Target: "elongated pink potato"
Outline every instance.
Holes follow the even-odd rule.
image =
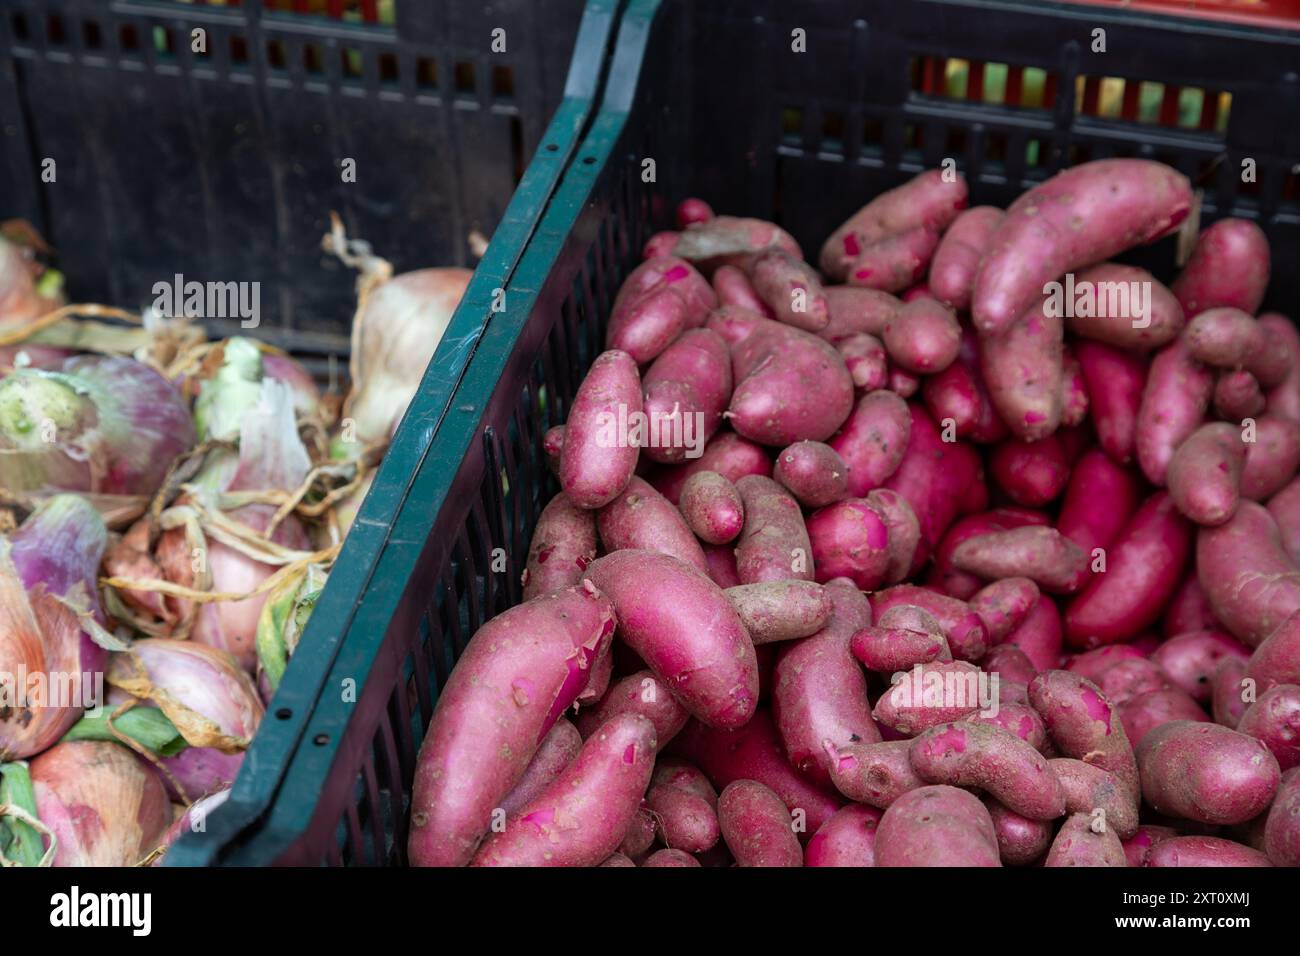
[[[956,309],[964,311],[969,308],[971,296],[980,261],[1004,215],[1003,210],[990,206],[972,207],[960,214],[944,234],[932,260],[929,275],[929,287],[936,297]]]
[[[626,352],[611,349],[597,357],[580,386],[566,423],[559,470],[561,485],[572,503],[579,507],[594,509],[609,503],[624,490],[635,469],[640,451],[629,435],[620,433],[618,422],[631,420],[633,414],[642,412],[641,383],[634,359]]]
[[[416,762],[408,854],[413,866],[458,866],[467,863],[491,824],[493,812],[522,777],[542,740],[586,686],[592,663],[612,637],[615,628],[614,605],[594,587],[586,583],[526,602],[504,612],[480,628],[471,639],[443,689]]]

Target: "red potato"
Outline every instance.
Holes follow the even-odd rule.
[[[820,332],[829,323],[829,312],[820,278],[814,270],[800,259],[780,250],[770,250],[753,258],[748,265],[748,276],[755,291],[768,307],[776,320],[810,332]]]
[[[1192,631],[1211,630],[1223,630],[1222,626],[1216,617],[1193,569],[1186,577],[1171,601],[1162,620],[1162,632],[1168,637]]]
[[[1300,609],[1300,571],[1284,550],[1277,527],[1267,509],[1253,502],[1243,500],[1231,520],[1217,527],[1199,529],[1196,546],[1196,567],[1199,580],[1214,613],[1228,631],[1249,646],[1256,647],[1294,612]]]
[[[970,599],[969,605],[983,621],[991,643],[997,644],[1023,623],[1038,601],[1039,589],[1031,578],[1023,576],[1013,576],[1003,578],[983,588]]]
[[[1235,657],[1227,657],[1220,660],[1211,675],[1211,703],[1213,719],[1217,723],[1235,730],[1248,704],[1244,699],[1244,681],[1248,662]]]
[[[1292,561],[1300,561],[1300,478],[1290,482],[1270,498],[1267,504],[1267,509],[1274,520],[1281,536],[1284,548]]]
[[[1167,469],[1175,451],[1202,423],[1214,389],[1214,373],[1192,356],[1185,337],[1180,337],[1155,354],[1149,367],[1137,418],[1136,453],[1141,470],[1152,484],[1163,486],[1166,482]]]
[[[913,769],[925,782],[978,788],[992,796],[1010,810],[1029,819],[1052,820],[1065,813],[1065,793],[1047,761],[1030,745],[1014,734],[994,724],[963,721],[931,727],[912,741],[910,753]]]
[[[908,448],[914,417],[903,400],[891,391],[870,392],[858,400],[843,427],[828,440],[828,446],[838,454],[847,467],[847,489],[852,497],[862,497],[869,491],[880,486],[898,470]]]
[[[1103,646],[1071,656],[1065,665],[1065,669],[1082,677],[1100,686],[1103,674],[1119,663],[1136,659],[1145,661],[1145,654],[1140,650],[1129,643]]]
[[[654,233],[642,248],[642,259],[647,261],[652,259],[670,256],[681,235],[679,231],[666,230]]]
[[[649,362],[665,350],[686,329],[702,325],[708,312],[717,306],[716,297],[706,279],[688,263],[674,256],[651,258],[638,266],[623,284],[612,307],[606,337],[607,348],[627,352],[639,366]]]
[[[930,572],[926,584],[962,601],[970,597],[986,585],[981,579],[957,569],[951,562],[951,554],[962,541],[978,535],[1031,524],[1044,525],[1049,523],[1048,516],[1040,512],[1019,508],[1008,507],[959,518],[944,535],[934,552],[934,565]]]
[[[579,507],[593,509],[607,504],[621,494],[631,478],[637,464],[639,449],[627,436],[618,434],[620,411],[628,418],[642,410],[640,381],[635,362],[627,352],[612,350],[598,355],[577,391],[566,423],[560,463],[560,482],[571,502]]]
[[[472,866],[596,866],[616,851],[638,810],[653,768],[656,745],[653,723],[637,714],[622,714],[610,720],[589,738],[572,764],[542,793],[507,821],[503,830],[489,834],[473,859]]]
[[[833,611],[824,628],[806,639],[780,647],[772,679],[772,714],[790,764],[822,787],[830,787],[830,764],[824,746],[826,740],[838,745],[880,741],[880,733],[872,718],[867,695],[867,681],[849,649],[853,634],[871,622],[871,608],[866,598],[850,581],[839,579],[828,583],[823,590],[833,603]]]
[[[833,343],[856,333],[865,333],[878,338],[882,335],[886,323],[904,304],[895,296],[882,291],[848,286],[831,286],[824,289],[829,313],[829,324],[817,334]]]
[[[1133,246],[1149,243],[1172,231],[1191,212],[1192,196],[1189,179],[1159,162],[1137,159],[1105,159],[1070,167],[1021,195],[1010,207],[991,239],[976,275],[971,310],[976,325],[984,335],[1004,332],[1042,292],[1045,285],[1080,267],[1105,260]]]
[[[805,507],[818,508],[848,497],[848,466],[834,449],[822,442],[802,441],[790,445],[777,455],[772,478],[782,485]]]
[[[617,852],[633,859],[639,858],[649,850],[656,838],[656,825],[654,819],[643,800],[641,805],[631,821]]]
[[[796,241],[784,230],[772,223],[759,219],[718,215],[707,221],[693,224],[681,231],[671,249],[672,254],[692,262],[706,275],[725,264],[745,269],[754,257],[769,250],[782,250],[797,258],[802,258],[802,253]]]
[[[920,225],[882,239],[865,248],[850,264],[845,280],[851,286],[874,289],[895,293],[903,292],[924,276],[939,242],[940,232],[930,226]]]
[[[1209,722],[1210,718],[1188,693],[1177,687],[1170,687],[1139,694],[1119,703],[1120,717],[1126,733],[1134,747],[1138,747],[1148,734],[1157,728],[1174,721]]]
[[[890,609],[900,605],[909,605],[918,607],[932,615],[942,629],[953,656],[964,661],[979,660],[988,649],[988,632],[980,616],[963,601],[915,585],[903,584],[874,592],[871,596],[872,609],[876,620],[881,620]]]
[[[670,556],[648,551],[624,550],[601,557],[590,566],[586,577],[611,599],[617,614],[619,636],[671,690],[694,716],[716,727],[739,727],[749,720],[757,706],[758,672],[752,641],[722,591],[703,573]]]
[[[1112,828],[1094,829],[1092,816],[1087,813],[1074,813],[1067,819],[1055,837],[1044,861],[1044,867],[1124,867],[1128,865],[1123,845]]]
[[[1103,826],[1112,829],[1121,840],[1129,839],[1137,834],[1139,822],[1139,804],[1138,795],[1126,787],[1110,772],[1073,758],[1055,758],[1047,762],[1065,794],[1066,812],[1087,814],[1091,817],[1094,827]]]
[[[689,197],[680,201],[675,210],[675,221],[678,229],[685,229],[693,224],[706,222],[714,218],[715,214],[709,204],[703,200],[695,197]]]
[[[1269,860],[1276,866],[1300,867],[1300,769],[1291,769],[1284,774],[1275,799],[1266,818],[1264,837],[1264,850]]]
[[[1062,411],[1061,426],[1069,428],[1079,426],[1087,417],[1090,406],[1090,400],[1082,367],[1073,352],[1067,347],[1063,351],[1062,366],[1063,370],[1062,397]]]
[[[1221,371],[1217,377],[1213,395],[1214,408],[1219,417],[1231,422],[1240,422],[1244,419],[1260,415],[1266,409],[1267,401],[1258,382],[1250,372],[1243,370]]]
[[[1285,771],[1300,765],[1300,686],[1293,684],[1282,684],[1272,687],[1263,693],[1256,702],[1247,707],[1235,729],[1239,732],[1259,739],[1276,758],[1281,769]]]
[[[551,471],[558,476],[564,437],[565,425],[557,425],[548,429],[543,438],[543,452]]]
[[[597,523],[601,540],[608,552],[633,549],[655,552],[671,556],[703,573],[707,573],[707,564],[700,546],[682,514],[665,498],[640,477],[632,476],[625,489],[619,496],[597,512]]]
[[[961,344],[961,327],[951,309],[934,299],[919,298],[905,304],[885,325],[883,341],[891,362],[910,372],[927,375],[943,371],[956,360]]]
[[[1279,313],[1266,313],[1258,317],[1259,325],[1264,328],[1272,342],[1287,354],[1289,361],[1289,370],[1281,383],[1267,390],[1266,405],[1269,413],[1295,421],[1300,421],[1300,360],[1300,333],[1287,317]]]
[[[1007,427],[994,408],[991,398],[980,371],[978,342],[973,331],[964,327],[957,359],[940,373],[926,376],[921,385],[921,395],[932,418],[943,427],[948,427],[946,420],[950,420],[956,436],[980,443],[998,442],[1007,435]]]
[[[915,736],[935,726],[956,721],[980,710],[990,711],[997,701],[986,685],[982,686],[982,671],[965,661],[954,661],[915,665],[910,671],[896,674],[891,680],[892,686],[881,695],[873,711],[873,716],[878,725],[889,728],[900,736]]]
[[[1011,811],[990,796],[981,799],[989,813],[994,826],[1001,861],[1004,866],[1022,866],[1031,864],[1044,855],[1053,840],[1052,826],[1049,822],[1028,819]]]
[[[1010,438],[996,446],[989,457],[989,470],[994,480],[1013,502],[1026,507],[1040,507],[1056,499],[1066,487],[1070,474],[1070,468],[1064,448],[1058,436],[1054,434],[1032,443]]]
[[[1110,772],[1132,793],[1138,792],[1139,780],[1135,755],[1115,709],[1094,683],[1076,674],[1061,670],[1048,670],[1039,674],[1029,685],[1029,702],[1044,720],[1050,737],[1061,755],[1077,759]]]
[[[1038,440],[1054,432],[1062,420],[1064,395],[1063,338],[1063,322],[1059,316],[1047,314],[1044,300],[1029,305],[1018,318],[998,334],[981,336],[979,343],[981,373],[994,408],[1013,434],[1027,441]]]
[[[874,839],[881,815],[880,810],[855,804],[840,809],[818,829],[804,849],[804,867],[874,867]]]
[[[928,227],[940,233],[954,221],[966,204],[968,192],[964,178],[959,175],[952,177],[939,170],[930,170],[920,174],[902,185],[877,196],[847,220],[827,238],[820,251],[819,264],[823,273],[837,281],[843,281],[854,263],[868,247],[889,237],[920,227]]]
[[[1266,347],[1263,329],[1252,315],[1236,308],[1220,307],[1203,311],[1195,315],[1188,324],[1185,335],[1190,353],[1196,360],[1218,368],[1244,368],[1254,373],[1262,349]],[[1268,370],[1272,371],[1273,363],[1265,359]],[[1268,386],[1277,385],[1280,381],[1269,381]],[[1273,377],[1265,373],[1264,379]]]
[[[921,377],[896,366],[890,370],[886,388],[890,391],[902,398],[907,399],[916,395],[921,386]]]
[[[1040,594],[1039,600],[1021,625],[1006,638],[1004,643],[1017,648],[1024,653],[1039,671],[1056,668],[1061,657],[1063,641],[1063,632],[1061,616],[1052,598],[1044,594]]]
[[[918,788],[900,796],[885,812],[877,828],[875,844],[876,865],[880,867],[905,866],[931,866],[996,867],[1001,865],[996,831],[988,809],[974,795],[955,787],[938,785]]]
[[[489,621],[473,635],[442,691],[418,755],[413,789],[409,859],[415,866],[459,866],[468,862],[491,825],[493,812],[522,778],[541,741],[586,686],[591,664],[612,638],[615,622],[612,602],[587,582],[513,607]]]
[[[920,540],[920,524],[910,504],[898,493],[889,489],[874,489],[866,494],[866,503],[882,518],[887,530],[887,559],[884,584],[897,584],[909,575]]]
[[[1195,315],[1212,307],[1231,306],[1253,315],[1257,313],[1270,278],[1270,250],[1267,238],[1258,225],[1244,219],[1226,218],[1216,222],[1201,232],[1191,256],[1172,286],[1172,291],[1188,315]]]
[[[682,487],[692,474],[702,471],[714,471],[734,483],[746,475],[753,474],[771,477],[773,464],[766,450],[759,445],[730,431],[723,431],[713,436],[706,445],[701,456],[682,465],[665,468],[650,476],[649,481],[673,504],[679,504]]]
[[[737,570],[734,549],[728,545],[709,545],[705,544],[703,549],[709,570],[709,577],[720,587],[724,589],[741,585]]]
[[[1191,546],[1191,526],[1179,513],[1168,493],[1158,492],[1147,499],[1106,554],[1106,570],[1097,574],[1071,602],[1065,612],[1066,637],[1072,646],[1082,649],[1124,641],[1137,635],[1157,621],[1181,581]]]
[[[990,674],[998,673],[1001,681],[1028,685],[1038,671],[1032,660],[1019,648],[1010,644],[1001,644],[991,648],[980,663],[981,669]]]
[[[1218,630],[1203,630],[1179,634],[1169,638],[1152,654],[1151,660],[1162,669],[1172,682],[1201,704],[1211,701],[1211,678],[1220,661],[1229,656],[1244,661],[1250,656],[1250,649],[1232,637]]]
[[[721,836],[716,812],[708,800],[696,793],[673,786],[652,785],[647,794],[647,803],[656,820],[659,835],[666,847],[693,854],[705,852],[715,846]]]
[[[690,721],[669,750],[672,755],[691,762],[705,772],[715,787],[724,787],[737,780],[754,780],[764,784],[778,794],[791,812],[802,810],[805,816],[808,832],[814,832],[845,802],[833,790],[820,786],[798,771],[787,758],[782,740],[772,717],[766,709],[760,708],[749,723],[735,732],[709,728],[697,721]]]
[[[979,206],[961,212],[944,234],[932,260],[928,280],[931,291],[941,301],[956,309],[964,311],[969,309],[974,282],[980,261],[1004,215],[1002,210],[989,206]]]
[[[747,584],[795,579],[812,580],[814,576],[812,549],[804,519],[798,504],[781,486],[771,479],[751,474],[735,483],[744,504],[745,524],[736,547],[737,573],[742,583]]]
[[[1295,475],[1300,463],[1300,424],[1277,416],[1265,415],[1255,421],[1253,440],[1248,437],[1245,442],[1245,459],[1241,474],[1241,495],[1255,501],[1264,501],[1280,491]]]
[[[615,852],[604,861],[597,866],[602,867],[637,867],[631,858],[621,852]]]
[[[1138,421],[1147,372],[1146,361],[1141,357],[1097,342],[1079,341],[1075,347],[1075,353],[1080,363],[1088,390],[1090,414],[1102,448],[1116,463],[1125,464],[1132,460],[1135,452]]]
[[[1058,530],[1081,548],[1091,561],[1097,548],[1106,549],[1114,542],[1136,511],[1140,500],[1139,482],[1133,472],[1117,464],[1101,450],[1091,449],[1083,454],[1074,465],[1070,474],[1057,523]]]
[[[1076,335],[1120,349],[1144,352],[1167,345],[1182,331],[1186,320],[1183,308],[1171,291],[1144,269],[1113,263],[1104,263],[1085,270],[1072,282],[1068,276],[1065,287],[1067,297],[1074,290],[1075,296],[1066,309],[1068,328]]]
[[[806,521],[816,579],[823,583],[837,577],[848,577],[862,590],[872,590],[884,583],[889,561],[888,532],[884,520],[865,500],[851,499],[831,504],[812,513]]]
[[[722,835],[739,867],[799,867],[803,865],[803,851],[794,831],[790,812],[777,794],[759,782],[751,780],[740,780],[730,784],[719,794],[718,817]]]
[[[1180,445],[1170,462],[1167,474],[1168,492],[1181,513],[1199,525],[1216,526],[1228,521],[1236,510],[1240,497],[1243,473],[1248,447],[1241,439],[1241,429],[1228,423],[1209,423],[1200,427]]]
[[[1265,867],[1273,865],[1264,853],[1236,842],[1213,836],[1190,835],[1172,837],[1162,841],[1151,847],[1144,857],[1143,866],[1160,868],[1177,867]]]
[[[556,777],[576,758],[582,747],[583,738],[576,727],[567,720],[560,719],[544,737],[517,784],[501,801],[500,808],[508,815],[515,814],[547,788]]]
[[[740,493],[731,481],[716,472],[700,471],[691,475],[683,485],[678,505],[688,527],[702,542],[718,545],[733,541],[743,531],[745,512]]]
[[[717,793],[702,770],[689,763],[682,761],[660,758],[656,763],[652,784],[670,786],[690,792],[704,799],[710,807],[716,808],[717,800]]]
[[[1029,578],[1049,593],[1068,594],[1077,591],[1088,579],[1088,556],[1072,541],[1053,528],[1026,526],[967,538],[952,551],[952,562],[957,568],[985,579],[995,581],[1005,578]]]
[[[691,457],[699,457],[706,442],[717,432],[729,402],[732,390],[731,361],[728,347],[717,334],[707,329],[689,329],[664,350],[649,367],[642,379],[643,408],[648,424],[646,440],[639,443],[647,459],[667,464],[681,463]]]
[[[845,363],[856,389],[862,392],[872,391],[886,387],[889,379],[889,369],[888,358],[884,345],[877,337],[864,333],[856,333],[834,341],[836,347]]]
[[[729,306],[711,313],[707,325],[731,345],[735,386],[726,417],[736,432],[762,444],[783,447],[800,440],[826,440],[848,419],[853,406],[853,382],[838,352],[831,344],[807,332]]]
[[[1170,679],[1156,663],[1145,657],[1135,657],[1116,661],[1102,671],[1096,682],[1109,701],[1118,706],[1141,695],[1174,687]]]
[[[622,713],[637,713],[654,723],[658,744],[663,747],[677,735],[691,715],[672,693],[669,688],[647,668],[628,675],[615,682],[595,706],[581,710],[575,717],[576,726],[584,740],[609,720]]]
[[[641,864],[642,868],[691,867],[700,867],[701,865],[697,859],[684,851],[675,849],[666,848],[657,851],[651,855]]]
[[[1141,825],[1134,836],[1122,842],[1129,867],[1139,867],[1144,865],[1147,856],[1152,848],[1160,842],[1178,836],[1178,832],[1175,828],[1153,825]]]
[[[1047,748],[1047,737],[1045,725],[1035,711],[1028,704],[1004,698],[1000,703],[996,715],[975,713],[962,718],[962,722],[990,724],[1010,733],[1042,754]],[[999,696],[1006,698],[1011,696],[1012,682],[1002,683],[1003,677],[999,677]],[[1020,685],[1015,691],[1019,694],[1025,685]]]
[[[929,613],[918,607],[906,605],[897,605],[884,612],[877,624],[862,627],[853,634],[850,646],[853,655],[866,669],[885,674],[906,670],[917,664],[924,664],[938,660],[951,661],[951,655],[940,625]]]
[[[524,601],[577,584],[586,568],[597,554],[596,518],[592,511],[574,506],[561,491],[543,509],[533,534],[522,579],[522,597]]]
[[[760,297],[744,271],[730,264],[717,267],[712,276],[712,285],[720,306],[734,306],[760,314],[767,318],[774,318],[772,311]]]
[[[914,557],[912,569],[914,573],[942,538],[948,527],[962,510],[980,510],[966,505],[961,498],[975,485],[983,486],[983,469],[979,456],[973,446],[963,442],[945,442],[937,427],[921,405],[911,404],[911,426],[905,452],[897,468],[885,482],[885,487],[900,494],[911,506],[920,524],[921,541]],[[846,455],[850,465],[851,491],[854,464]]]
[[[1156,812],[1209,824],[1226,825],[1245,823],[1268,808],[1279,785],[1280,771],[1277,761],[1260,740],[1210,722],[1172,721],[1152,730],[1136,749],[1144,799]]]
[[[832,781],[839,792],[853,801],[881,809],[886,809],[903,794],[926,785],[912,768],[910,757],[911,740],[891,740],[866,743],[852,742],[840,745],[827,741],[824,748]]]
[[[798,580],[788,580],[746,584],[727,589],[724,593],[735,609],[754,643],[758,645],[807,637],[819,631],[830,618],[832,611],[831,597],[820,584]]]

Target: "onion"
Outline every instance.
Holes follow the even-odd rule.
[[[293,395],[293,404],[296,415],[301,418],[313,416],[319,409],[321,398],[320,390],[310,372],[292,357],[281,353],[263,351],[262,356],[263,377],[288,385]]]
[[[58,371],[28,368],[16,370],[0,381],[0,485],[9,491],[48,493],[59,490],[108,495],[153,495],[174,459],[194,444],[196,434],[186,404],[176,389],[154,370],[134,360],[117,357],[79,356],[66,360]]]
[[[43,502],[8,540],[0,539],[0,673],[13,676],[14,682],[4,686],[5,699],[0,704],[0,761],[33,755],[55,743],[83,714],[82,702],[93,698],[108,653],[91,639],[78,616],[78,609],[101,621],[94,576],[108,539],[104,522],[89,503],[74,495],[57,495]]]
[[[0,326],[14,327],[25,324],[63,304],[59,287],[61,277],[55,272],[44,272],[34,257],[32,248],[0,235]],[[32,233],[36,245],[40,244],[39,238]]]
[[[189,641],[155,638],[136,641],[128,651],[113,654],[107,677],[112,686],[159,707],[190,746],[174,756],[160,759],[189,800],[232,784],[244,753],[265,712],[252,681],[231,655],[222,650]]]
[[[172,821],[170,805],[158,774],[128,749],[116,743],[88,741],[60,742],[31,761],[30,772],[38,818],[57,838],[54,866],[132,866],[142,861],[157,845]]]
[[[187,831],[204,832],[206,828],[206,821],[230,797],[230,789],[224,789],[208,795],[196,801],[180,816],[173,822],[164,835],[158,847],[159,854],[150,865],[160,865],[165,852]]]
[[[470,270],[459,268],[430,268],[402,274],[376,285],[365,297],[353,323],[351,368],[352,390],[344,403],[343,416],[354,420],[356,437],[365,445],[388,441],[418,388],[425,371],[473,274]]]

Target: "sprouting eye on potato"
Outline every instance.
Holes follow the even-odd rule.
[[[1300,866],[1300,335],[1281,313],[1258,314],[1267,296],[1271,257],[1266,233],[1249,221],[1223,218],[1205,228],[1182,271],[1158,275],[1114,259],[1184,228],[1194,201],[1188,179],[1156,161],[1114,158],[1066,169],[1003,208],[972,207],[963,177],[933,170],[872,199],[825,239],[814,262],[780,226],[683,201],[674,231],[655,233],[609,311],[605,347],[539,449],[556,477],[554,496],[541,498],[519,604],[476,632],[441,694],[418,761],[408,849],[412,864],[499,866]]]

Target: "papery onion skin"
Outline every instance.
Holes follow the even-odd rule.
[[[320,391],[310,372],[297,361],[288,355],[272,352],[264,352],[262,356],[263,377],[284,383],[292,390],[295,413],[301,417],[311,416],[318,410],[321,399]]]
[[[177,818],[168,829],[159,843],[159,847],[164,853],[153,860],[151,866],[161,866],[165,857],[165,853],[186,831],[192,829],[193,821],[204,820],[219,809],[230,796],[230,790],[226,788],[198,799]]]
[[[109,681],[117,684],[123,675],[130,678],[134,673],[126,657],[133,657],[143,668],[153,686],[175,701],[214,723],[221,733],[233,738],[252,739],[264,715],[264,706],[249,676],[227,652],[192,641],[153,638],[135,641],[129,654],[118,654],[110,668]],[[232,784],[243,759],[243,753],[225,753],[215,747],[195,746],[196,742],[187,737],[192,746],[171,757],[160,759],[186,798],[191,799]],[[188,732],[185,724],[173,717],[183,736]]]
[[[0,671],[23,683],[21,700],[4,700],[0,710],[0,761],[34,755],[55,743],[85,712],[81,702],[92,697],[109,655],[86,634],[75,613],[58,599],[74,598],[102,623],[94,574],[106,547],[107,531],[100,516],[88,502],[74,495],[58,495],[43,502],[0,548]],[[30,677],[45,681],[44,700],[31,697]]]
[[[0,485],[8,490],[47,493],[58,490],[102,494],[153,495],[175,457],[192,447],[197,437],[185,400],[171,383],[145,364],[121,357],[76,356],[65,361],[58,370],[17,369],[0,381]]]
[[[116,743],[93,741],[68,741],[57,744],[30,761],[30,772],[39,820],[54,833],[58,841],[54,866],[135,866],[157,846],[172,821],[171,807],[158,773],[128,749]]]
[[[431,268],[400,274],[374,288],[354,323],[351,366],[354,391],[346,401],[342,415],[355,421],[357,439],[366,445],[389,440],[416,392],[425,371],[473,274],[471,270],[456,268]]]
[[[44,295],[37,280],[41,270],[28,251],[20,244],[0,236],[0,327],[18,327],[62,305],[62,295]]]

